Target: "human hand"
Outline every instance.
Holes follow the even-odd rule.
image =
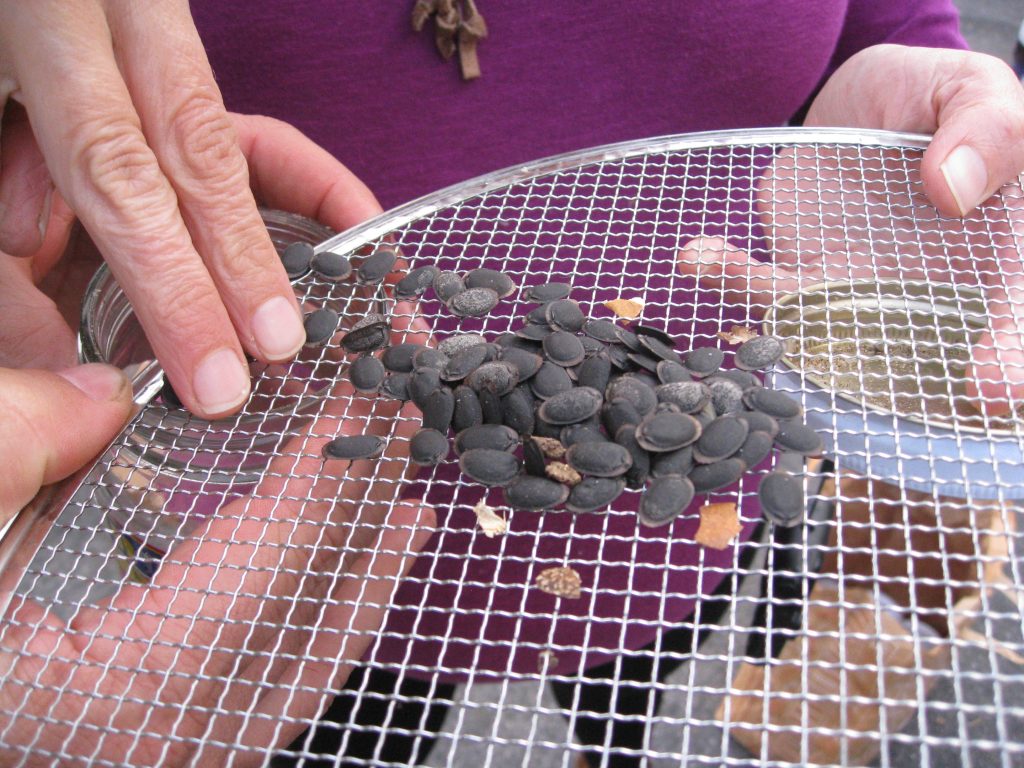
[[[270,748],[288,743],[323,708],[374,639],[397,583],[427,539],[434,523],[432,510],[397,500],[409,467],[404,448],[418,421],[396,401],[354,395],[347,383],[339,383],[313,423],[282,445],[253,495],[230,502],[212,516],[205,527],[169,551],[150,585],[123,584],[117,594],[99,606],[82,606],[69,623],[29,599],[14,597],[0,652],[0,762],[49,762],[52,754],[136,764],[226,763],[232,749],[237,763],[263,762]],[[337,434],[382,434],[389,441],[383,457],[372,462],[323,462],[322,446]],[[0,456],[19,455],[25,442],[20,419],[0,432]],[[58,421],[48,439],[60,441]],[[34,483],[23,483],[22,496],[32,491]]]
[[[327,154],[279,123],[231,117],[224,108],[185,0],[157,3],[43,0],[31,3],[0,0],[0,109],[11,99],[4,117],[0,179],[0,252],[33,256],[32,276],[38,278],[54,263],[74,212],[86,227],[131,300],[155,352],[184,403],[199,416],[216,417],[235,411],[250,391],[243,350],[264,362],[290,359],[304,339],[300,312],[288,281],[257,212],[254,195],[268,205],[311,215],[339,229],[354,224],[381,210],[367,189]],[[52,359],[67,363],[68,332],[46,335],[64,346]],[[51,307],[41,313],[49,323],[58,319]]]
[[[989,328],[974,344],[966,389],[980,411],[999,416],[1024,397],[1024,268],[1019,240],[1024,227],[1024,210],[1006,214],[999,205],[991,216],[985,207],[963,219],[938,215],[915,185],[917,169],[902,183],[885,167],[889,160],[899,176],[906,162],[895,149],[862,154],[856,147],[832,147],[797,147],[780,151],[757,183],[756,206],[772,256],[771,263],[762,262],[719,237],[703,237],[686,244],[678,256],[681,271],[720,284],[726,299],[765,310],[780,296],[824,280],[923,281],[981,289],[988,309]],[[975,207],[1024,168],[1024,93],[1005,65],[975,54],[881,46],[853,58],[826,84],[807,121],[911,131],[936,130],[919,167],[921,186],[940,211],[955,216],[962,215],[945,177],[959,178],[961,160],[953,159],[953,170],[941,168],[955,146],[975,146],[985,165],[985,188],[971,194],[957,193]],[[890,70],[897,65],[911,67],[915,62],[936,77],[930,81],[918,72],[917,85],[905,94],[901,89],[905,81]],[[1009,208],[1020,208],[1021,188],[1014,182],[1008,189]],[[919,93],[915,105],[907,103],[927,79],[932,98]],[[935,108],[932,125],[923,121],[922,112],[929,104]],[[1002,154],[994,150],[1005,140]]]

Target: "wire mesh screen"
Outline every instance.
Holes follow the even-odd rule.
[[[193,764],[662,765],[1024,765],[1024,649],[1017,502],[1024,494],[1024,432],[1011,382],[1024,380],[1015,328],[1024,234],[1024,194],[1015,182],[964,219],[941,218],[924,196],[919,169],[925,143],[907,136],[794,130],[681,137],[605,148],[487,177],[395,211],[318,247],[358,258],[382,242],[397,246],[410,268],[431,264],[460,273],[485,266],[505,271],[520,288],[482,318],[457,318],[429,290],[418,302],[308,274],[294,281],[306,308],[333,307],[349,326],[377,310],[391,318],[392,344],[473,332],[490,340],[519,328],[535,306],[524,290],[551,281],[567,282],[585,314],[626,324],[607,303],[623,300],[640,310],[640,322],[669,333],[678,350],[720,347],[730,366],[737,332],[775,334],[787,351],[764,382],[795,400],[825,443],[824,456],[794,470],[805,492],[806,518],[788,529],[764,520],[757,489],[774,457],[726,488],[698,496],[672,524],[648,528],[637,520],[640,491],[627,490],[606,509],[587,513],[510,509],[500,491],[462,476],[454,454],[435,468],[417,468],[407,457],[420,414],[410,403],[353,390],[346,377],[352,356],[337,344],[307,349],[289,366],[254,367],[254,395],[238,418],[209,424],[154,398],[88,472],[23,571],[3,574],[16,593],[0,626],[0,740],[10,763]],[[324,458],[324,445],[340,434],[379,434],[387,445],[379,458],[352,461]],[[708,504],[734,509],[731,533],[705,539]],[[541,575],[554,567],[578,576],[578,595],[545,589]]]

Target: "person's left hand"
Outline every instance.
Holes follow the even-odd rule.
[[[1024,225],[1024,209],[981,221],[960,221],[1024,169],[1024,89],[1007,66],[993,57],[968,52],[883,45],[861,51],[837,70],[812,104],[806,122],[807,126],[853,127],[935,134],[920,162],[921,186],[939,214],[929,206],[912,183],[890,184],[882,164],[891,156],[896,169],[905,165],[897,150],[880,150],[877,158],[866,162],[855,146],[822,149],[798,146],[780,151],[758,183],[756,204],[774,260],[763,263],[719,237],[698,237],[679,251],[679,270],[700,279],[721,282],[724,298],[766,309],[781,295],[824,280],[923,280],[982,289],[988,310],[989,330],[974,343],[967,389],[980,409],[994,415],[1005,413],[1011,404],[1024,401],[1024,261],[1019,244]]]
[[[101,262],[98,252],[86,263],[73,263],[61,259],[75,217],[57,191],[53,192],[45,238],[36,253],[16,257],[0,252],[0,366],[60,370],[77,363],[76,333],[67,321],[77,315],[77,304],[91,274]],[[291,126],[268,117],[232,114],[231,119],[248,166],[253,194],[259,204],[303,215],[321,222],[339,231],[353,226],[381,212],[381,207],[369,189],[335,158]],[[15,139],[6,135],[8,144]]]

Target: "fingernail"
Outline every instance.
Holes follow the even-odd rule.
[[[966,145],[961,145],[950,153],[940,167],[942,173],[959,209],[961,216],[964,216],[982,202],[988,182],[988,175],[983,159],[974,149]]]
[[[268,300],[259,307],[252,317],[252,330],[255,341],[263,355],[269,360],[275,361],[290,358],[298,352],[305,340],[305,332],[301,318],[293,302],[282,296],[278,296]]]
[[[94,401],[102,402],[116,399],[128,385],[128,381],[123,372],[116,368],[105,364],[94,363],[82,365],[60,371],[56,374],[72,384]]]
[[[222,349],[208,355],[199,365],[193,377],[193,390],[197,401],[206,413],[215,415],[232,411],[244,402],[249,395],[250,383],[248,370],[236,354],[231,349]]]

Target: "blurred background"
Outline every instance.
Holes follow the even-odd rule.
[[[1024,74],[1024,50],[1018,42],[1018,34],[1024,14],[1024,0],[954,0],[962,18],[961,24],[963,33],[972,49],[993,55],[1015,66],[1018,76]]]

